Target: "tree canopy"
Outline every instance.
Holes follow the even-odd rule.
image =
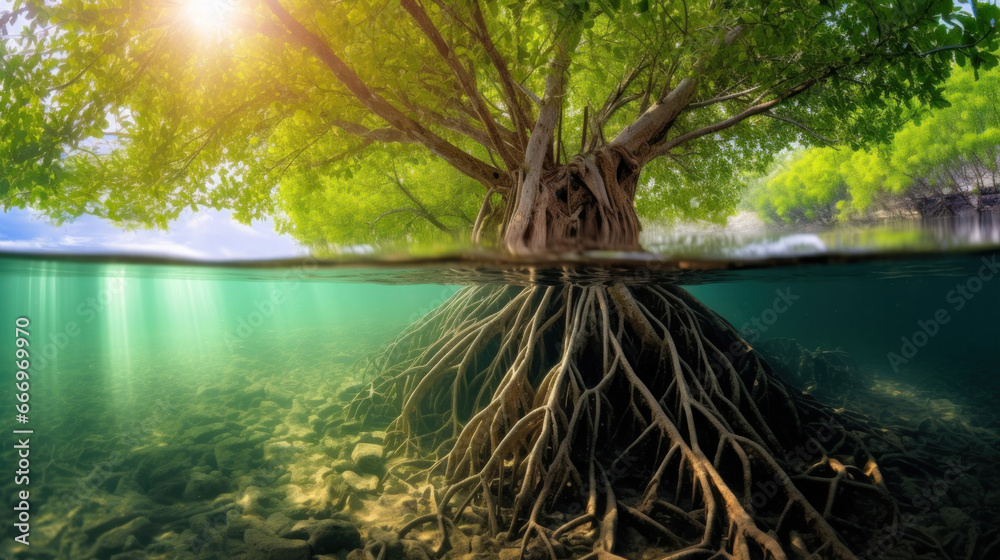
[[[911,118],[888,142],[866,149],[853,150],[833,147],[815,147],[796,150],[779,159],[748,196],[750,205],[763,216],[773,221],[829,221],[863,216],[874,212],[904,206],[906,199],[944,193],[977,190],[994,187],[1000,176],[1000,74],[994,71],[978,74],[973,67],[957,69],[946,82],[944,96],[948,106],[931,110],[915,109]]]
[[[642,175],[635,199],[642,215],[722,219],[737,204],[739,170],[763,168],[789,142],[812,143],[834,138],[854,146],[887,139],[916,106],[944,106],[941,88],[955,61],[979,71],[995,67],[993,24],[999,10],[993,5],[960,6],[955,1],[717,0],[543,0],[532,2],[378,0],[320,3],[292,0],[17,1],[0,22],[4,36],[0,194],[5,208],[33,206],[58,219],[91,212],[128,225],[163,225],[186,208],[231,208],[242,221],[277,213],[289,229],[316,243],[345,243],[408,233],[410,227],[466,231],[473,225],[488,238],[517,223],[550,172],[582,155],[574,175],[602,202],[604,182],[585,179],[594,154],[603,151]]]

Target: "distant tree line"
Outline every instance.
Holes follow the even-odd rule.
[[[935,215],[987,209],[1000,210],[996,204],[1000,185],[1000,74],[995,71],[977,72],[971,68],[956,68],[944,85],[948,107],[914,113],[912,119],[888,143],[867,149],[852,150],[832,142],[830,146],[805,148],[787,152],[777,159],[768,172],[752,180],[743,202],[766,220],[774,222],[828,222],[855,218],[896,216],[917,213]]]

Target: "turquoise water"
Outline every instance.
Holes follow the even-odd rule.
[[[279,526],[287,521],[343,515],[330,481],[336,464],[347,460],[340,437],[380,442],[381,434],[354,431],[328,419],[343,414],[344,400],[359,391],[365,360],[415,320],[439,306],[465,283],[494,282],[502,271],[324,268],[310,261],[274,268],[136,263],[125,260],[65,260],[7,255],[0,260],[0,332],[7,332],[3,426],[6,431],[30,429],[30,481],[16,478],[15,435],[7,435],[1,491],[10,514],[21,501],[29,502],[30,547],[13,540],[23,531],[8,522],[0,552],[12,558],[244,558],[244,532],[254,527],[251,518]],[[750,344],[764,349],[772,339],[792,339],[803,348],[842,352],[854,361],[848,381],[820,386],[815,394],[830,405],[875,414],[890,412],[912,421],[956,422],[975,431],[983,448],[967,460],[996,460],[1000,416],[991,408],[999,397],[996,320],[1000,315],[1000,279],[994,253],[984,252],[741,270],[685,272],[638,266],[598,277],[569,270],[505,273],[510,282],[678,282],[730,322]],[[974,509],[952,489],[932,505],[981,514],[1000,511],[1000,489],[995,478],[977,474],[971,492],[978,504]],[[30,388],[13,390],[16,325],[27,318]],[[998,529],[984,522],[977,550],[987,550]],[[18,422],[16,394],[29,393],[27,423]],[[855,396],[862,387],[877,396]]]
[[[344,385],[356,382],[351,366],[453,293],[456,287],[437,285],[407,286],[307,280],[311,268],[299,267],[252,276],[221,270],[106,263],[80,263],[6,258],[0,261],[0,323],[8,325],[9,340],[3,345],[14,359],[16,321],[26,317],[30,353],[27,424],[17,422],[13,370],[5,367],[5,430],[30,429],[30,458],[28,478],[16,484],[11,449],[5,451],[2,492],[6,499],[28,489],[30,509],[30,545],[26,548],[12,540],[18,533],[8,524],[1,551],[16,558],[83,558],[112,556],[93,547],[97,538],[118,521],[146,515],[158,531],[167,530],[156,553],[166,558],[200,557],[195,551],[210,545],[215,552],[224,540],[209,526],[208,537],[187,527],[191,512],[157,519],[153,510],[172,504],[193,504],[241,486],[267,486],[287,473],[290,463],[264,460],[262,445],[269,440],[287,440],[287,431],[306,426],[313,408],[329,405]],[[206,455],[230,477],[209,496],[184,491]],[[218,465],[210,441],[221,432],[250,442],[240,465]],[[212,437],[195,441],[188,437],[196,427],[219,425]]]

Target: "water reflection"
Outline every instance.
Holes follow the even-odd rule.
[[[976,215],[869,222],[855,222],[826,226],[760,226],[744,229],[732,229],[697,231],[687,228],[681,232],[664,228],[647,230],[642,241],[645,248],[652,253],[664,256],[707,259],[759,259],[836,254],[915,252],[963,250],[980,250],[1000,245],[1000,213],[982,213]]]
[[[866,264],[883,275],[952,274],[951,266],[964,267],[974,252],[992,256],[1000,246],[1000,217],[994,213],[972,216],[847,224],[808,231],[785,228],[728,229],[715,231],[677,230],[646,231],[642,241],[646,252],[594,252],[521,258],[467,245],[437,245],[435,252],[354,254],[262,261],[185,261],[145,256],[0,253],[0,273],[16,276],[35,276],[41,266],[62,266],[67,274],[90,274],[88,265],[129,264],[127,277],[213,278],[270,281],[285,279],[292,269],[297,279],[308,282],[369,282],[387,284],[455,284],[500,283],[527,285],[573,282],[583,284],[621,282],[629,284],[662,283],[696,284],[725,281],[748,274],[785,276],[799,274],[793,265]],[[851,267],[829,269],[827,274],[856,273]]]

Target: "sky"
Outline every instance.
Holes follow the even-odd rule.
[[[74,221],[57,226],[52,225],[40,214],[31,210],[12,209],[0,216],[0,252],[64,253],[87,254],[122,254],[202,260],[255,260],[304,256],[309,252],[289,236],[277,234],[270,220],[255,222],[251,227],[234,221],[229,211],[201,210],[197,213],[187,210],[174,222],[169,225],[169,230],[145,230],[125,231],[102,219],[92,216],[82,216]]]
[[[196,213],[189,210],[169,225],[169,230],[147,230],[125,231],[109,222],[93,216],[82,216],[72,222],[54,226],[38,213],[30,209],[21,210],[14,208],[0,215],[0,252],[123,254],[203,260],[239,260],[285,258],[306,255],[308,250],[299,245],[289,236],[276,234],[272,220],[254,222],[252,226],[243,225],[233,220],[230,212],[202,209]],[[0,0],[0,13],[12,9],[11,0]]]

